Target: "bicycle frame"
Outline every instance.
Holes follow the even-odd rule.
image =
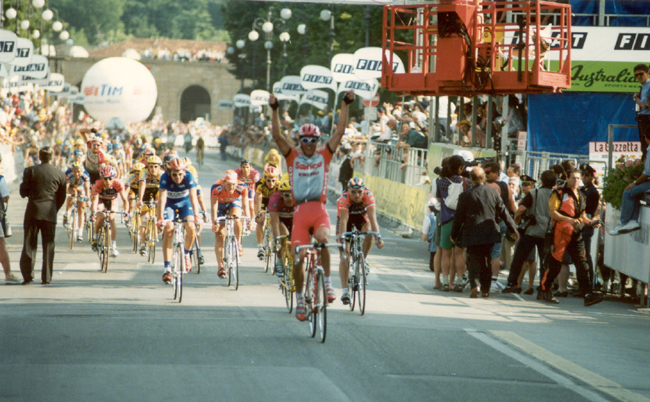
[[[348,254],[346,245],[344,257],[347,263],[348,275],[348,289],[351,297],[350,304],[350,310],[354,311],[356,301],[358,298],[359,311],[362,316],[365,312],[366,292],[367,281],[366,280],[366,266],[365,257],[363,253],[363,243],[366,236],[371,235],[379,237],[379,233],[370,231],[366,232],[359,232],[355,227],[353,231],[341,234],[341,239],[347,243],[350,243],[350,249]],[[352,267],[353,272],[349,273]]]

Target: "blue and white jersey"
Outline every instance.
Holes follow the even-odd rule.
[[[172,179],[166,171],[161,175],[160,184],[160,190],[167,190],[167,204],[179,202],[185,200],[189,200],[190,189],[197,187],[197,184],[192,174],[188,171],[186,171],[182,182],[177,184]]]
[[[85,170],[82,171],[80,176],[78,180],[74,180],[74,176],[71,168],[65,172],[66,178],[66,182],[74,186],[79,187],[83,187],[84,183],[89,182],[90,182],[90,178],[89,173]]]

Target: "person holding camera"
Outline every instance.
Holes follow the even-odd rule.
[[[589,219],[586,215],[586,196],[578,190],[580,175],[579,169],[569,169],[566,173],[566,181],[565,185],[554,190],[549,200],[550,217],[553,221],[553,247],[546,259],[546,264],[537,298],[555,304],[560,302],[551,294],[552,284],[560,272],[564,253],[568,252],[575,266],[579,284],[580,295],[584,298],[584,306],[590,306],[602,302],[604,296],[593,293],[591,283],[588,272],[589,268],[585,254],[585,247],[581,232],[586,226],[599,227],[601,221]]]
[[[516,247],[508,278],[506,287],[501,293],[520,293],[522,289],[518,285],[518,279],[523,266],[531,252],[536,248],[539,256],[540,262],[544,261],[544,245],[546,232],[549,224],[550,216],[549,201],[558,176],[551,169],[543,172],[541,176],[542,185],[540,188],[530,190],[519,206],[515,214],[515,220],[519,225],[520,239]]]

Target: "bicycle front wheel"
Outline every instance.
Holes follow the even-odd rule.
[[[324,276],[321,270],[317,271],[316,279],[317,286],[316,297],[317,302],[316,305],[317,311],[317,315],[316,319],[318,328],[319,338],[321,343],[324,343],[326,338],[327,316],[327,303],[325,287],[324,282]]]
[[[172,275],[175,282],[175,286],[174,299],[178,298],[179,304],[182,300],[182,283],[183,273],[185,268],[184,251],[182,245],[177,245],[174,255],[174,263]]]
[[[307,272],[307,277],[305,293],[305,299],[310,329],[310,334],[312,338],[315,337],[317,326],[316,319],[317,321],[317,310],[316,306],[317,302],[316,299],[317,297],[315,285],[315,279],[312,270],[312,266],[313,262],[310,260]]]
[[[234,256],[232,254],[231,247],[232,239],[227,237],[224,246],[224,263],[226,271],[227,279],[227,287],[229,287],[231,283],[232,277],[232,266],[231,261]]]
[[[348,282],[348,292],[350,299],[349,305],[350,311],[354,311],[355,307],[356,299],[356,287],[357,279],[356,272],[354,268],[356,264],[352,259],[351,254],[347,262],[347,266],[349,275]]]
[[[286,305],[289,313],[291,313],[293,308],[293,296],[294,290],[292,270],[292,262],[290,257],[288,258],[285,256],[283,260],[284,274],[282,281],[283,281],[282,287],[284,292]]]
[[[71,226],[70,237],[70,248],[72,251],[75,238],[75,232],[77,224],[77,211],[75,206],[71,210],[71,217],[70,222],[69,222]]]
[[[199,257],[199,246],[198,237],[196,237],[193,246],[192,260],[193,258],[193,266],[196,267],[196,273],[200,275],[201,269],[201,265]]]
[[[239,270],[238,272],[239,264],[239,249],[237,240],[235,238],[231,244],[232,271],[235,290],[238,290],[239,280]]]
[[[358,283],[357,290],[359,311],[360,315],[365,315],[366,295],[366,274],[365,259],[362,253],[358,260],[356,272],[356,278],[358,278]]]

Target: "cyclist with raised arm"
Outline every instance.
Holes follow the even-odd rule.
[[[116,201],[119,195],[122,201],[123,209],[126,211],[128,207],[128,201],[124,192],[124,185],[116,178],[117,174],[116,170],[111,166],[103,166],[100,171],[101,180],[98,180],[95,184],[92,191],[92,196],[91,209],[92,213],[91,220],[95,221],[95,214],[97,214],[95,229],[92,244],[93,251],[97,251],[97,243],[96,236],[100,229],[104,225],[105,214],[104,210],[117,211],[117,205]],[[119,255],[116,245],[117,228],[115,221],[115,214],[111,213],[109,217],[111,229],[111,238],[110,257],[116,257]]]
[[[347,188],[338,199],[337,204],[337,236],[341,236],[343,233],[352,231],[355,228],[361,232],[373,231],[379,233],[379,228],[376,216],[374,195],[366,187],[362,179],[358,177],[353,177],[347,184]],[[341,251],[340,258],[339,273],[343,291],[342,292],[341,300],[346,306],[350,301],[350,296],[348,290],[349,267],[347,265],[347,260],[349,259],[350,245],[348,244],[345,251]],[[373,244],[373,236],[366,236],[363,245],[363,253],[366,259]],[[384,244],[380,236],[377,236],[377,247],[381,249]],[[366,269],[369,267],[366,261]]]
[[[306,245],[310,244],[310,231],[318,243],[325,243],[329,242],[330,228],[329,216],[325,208],[329,167],[332,158],[343,136],[347,124],[349,104],[353,102],[355,97],[353,92],[347,92],[344,97],[337,129],[324,147],[317,149],[320,133],[319,129],[311,124],[304,125],[299,129],[300,152],[289,144],[286,138],[282,135],[278,109],[279,105],[276,97],[271,95],[269,103],[272,109],[272,136],[286,161],[294,200],[297,206],[294,215],[294,224],[292,234],[292,250],[295,264],[293,270],[296,288],[296,316],[298,320],[303,321],[307,319],[303,285],[304,279],[303,265],[304,251],[300,251],[300,258],[295,257],[295,246]],[[327,299],[330,303],[337,298],[331,286],[330,269],[330,251],[324,248],[321,253]]]
[[[86,157],[84,167],[89,174],[91,185],[94,185],[100,178],[99,170],[105,163],[105,153],[102,149],[103,141],[101,137],[97,136],[98,130],[83,128],[78,131],[82,137],[83,141],[87,143]],[[95,136],[91,138],[91,134],[95,134]]]
[[[139,251],[140,255],[145,256],[146,252],[145,230],[148,220],[153,217],[156,211],[153,207],[144,205],[144,201],[157,201],[160,185],[162,160],[158,157],[154,155],[149,157],[147,169],[142,170],[138,178],[138,189],[137,198],[140,211],[140,224],[139,233],[141,241],[141,246]]]
[[[68,173],[66,173],[67,189],[67,193],[71,195],[66,202],[66,210],[63,219],[63,225],[67,227],[70,216],[70,210],[72,207],[74,201],[74,195],[79,195],[83,197],[89,197],[91,193],[91,189],[89,176],[80,162],[73,162],[72,166]],[[81,242],[83,238],[84,212],[87,201],[84,201],[78,198],[77,205],[77,212],[78,216],[76,228],[72,228],[73,236],[76,234],[76,240]]]
[[[278,185],[278,190],[269,199],[268,210],[274,239],[280,236],[290,236],[293,225],[293,218],[295,207],[292,196],[291,186],[289,181],[288,174],[285,174]],[[284,257],[285,249],[285,244],[288,238],[283,238],[280,245],[279,252],[276,259],[275,274],[280,277],[283,273],[282,261]]]
[[[195,224],[198,219],[195,214],[198,209],[198,203],[196,195],[196,182],[191,173],[187,171],[184,161],[179,158],[173,158],[168,163],[168,168],[161,176],[159,193],[158,224],[159,228],[164,222],[162,249],[163,249],[164,271],[162,278],[164,283],[171,284],[172,277],[171,272],[172,245],[174,229],[173,223],[177,212],[184,225],[185,233],[184,252],[185,262],[188,272],[192,267],[191,254],[192,246],[195,240]]]
[[[264,177],[255,184],[255,219],[257,224],[256,231],[256,237],[258,248],[258,252],[257,256],[261,261],[264,257],[263,241],[265,225],[265,214],[271,195],[277,191],[277,183],[279,175],[279,170],[273,166],[268,166],[264,172]]]
[[[213,232],[215,232],[215,252],[218,263],[218,276],[223,279],[226,275],[226,271],[223,262],[223,247],[226,234],[225,226],[225,222],[218,222],[217,219],[227,215],[241,217],[243,212],[245,216],[248,216],[248,189],[244,184],[238,180],[236,171],[228,170],[223,179],[216,180],[211,189],[211,216],[213,224]],[[234,222],[235,237],[240,240],[242,229],[242,223],[239,219]],[[240,256],[243,256],[243,248],[240,241],[239,246]]]

